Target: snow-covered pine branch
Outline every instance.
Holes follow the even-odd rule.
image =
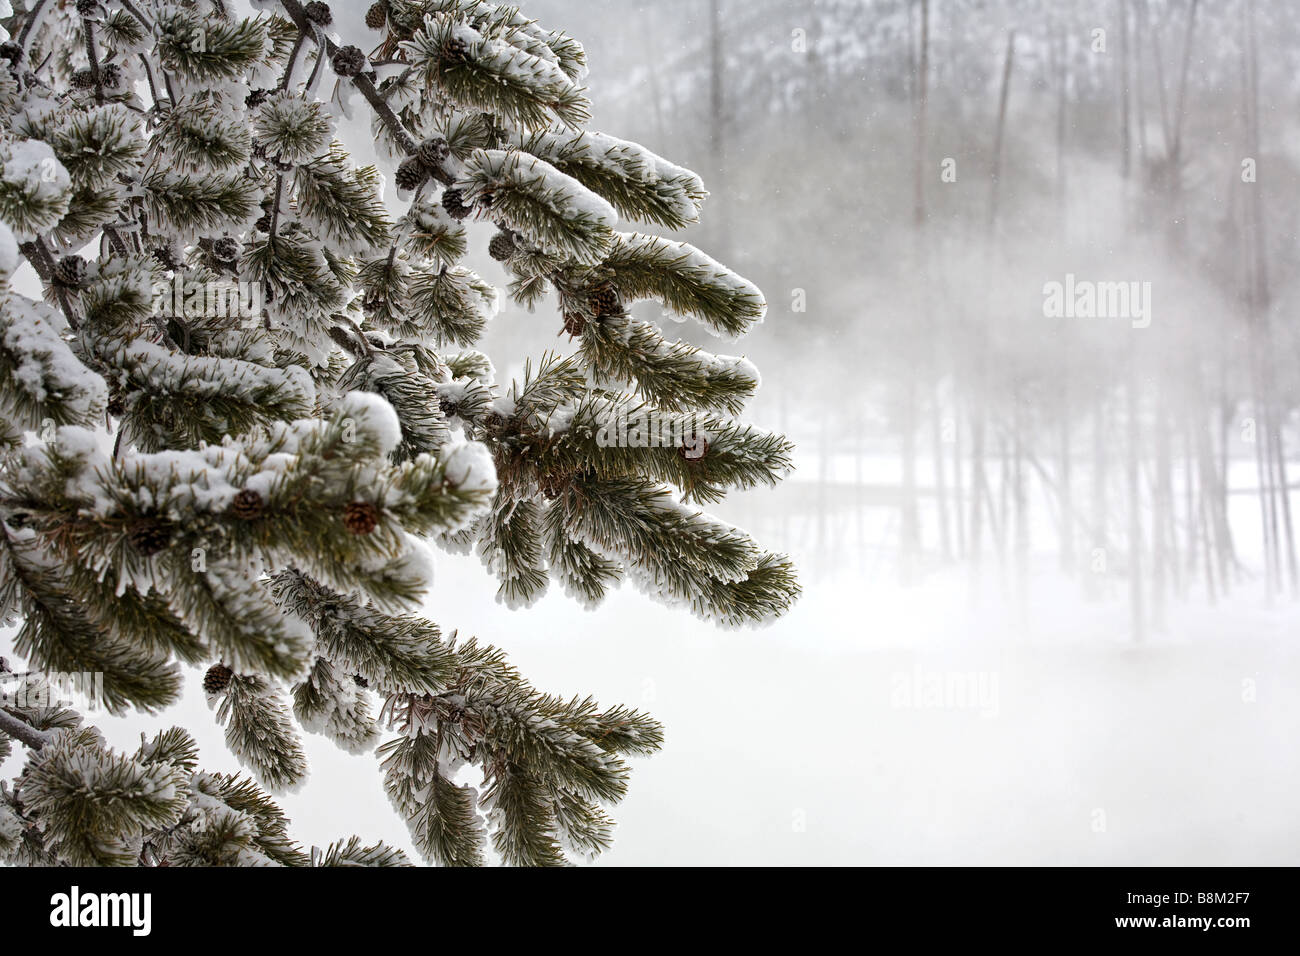
[[[447,633],[419,612],[430,578],[425,543],[479,555],[512,607],[538,601],[554,577],[574,600],[593,607],[623,580],[725,625],[761,622],[786,609],[799,592],[788,560],[690,504],[778,481],[791,466],[787,440],[731,419],[759,386],[753,365],[669,340],[628,308],[647,298],[733,337],[763,316],[762,294],[700,251],[658,236],[618,232],[619,217],[676,228],[696,220],[706,193],[698,177],[636,144],[587,130],[586,52],[576,40],[486,0],[380,0],[367,12],[298,0],[256,0],[252,17],[210,0],[84,0],[36,5],[0,21],[12,41],[0,45],[0,406],[7,425],[0,471],[0,610],[19,625],[14,647],[32,672],[94,672],[108,712],[157,711],[176,701],[196,665],[230,749],[256,779],[202,772],[194,739],[181,727],[162,731],[132,753],[111,749],[75,708],[17,704],[2,711],[0,745],[28,748],[13,790],[0,788],[0,855],[20,865],[406,865],[402,851],[348,836],[322,850],[299,847],[270,795],[309,781],[302,732],[323,735],[352,754],[377,750],[387,792],[423,858],[440,863],[558,864],[605,850],[634,758],[659,749],[663,729],[645,713],[540,693],[493,647]],[[467,260],[472,233],[491,229],[489,253],[507,269],[513,301],[537,309],[555,292],[554,328],[579,341],[569,355],[543,355],[516,381],[501,383],[480,342],[503,297]],[[599,438],[631,413],[654,415],[669,444],[608,443]],[[368,111],[375,143],[354,143],[357,110]],[[379,157],[378,167],[354,162],[354,150]]]

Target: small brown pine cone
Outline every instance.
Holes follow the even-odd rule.
[[[572,337],[580,336],[584,331],[587,319],[582,312],[575,312],[564,313],[564,319],[563,332],[567,333]]]
[[[365,17],[365,23],[367,27],[373,30],[380,30],[384,29],[388,17],[389,7],[387,3],[382,0],[371,5],[367,11]]]
[[[182,264],[182,260],[180,256],[176,254],[174,250],[168,247],[158,247],[153,249],[151,254],[156,261],[166,269],[171,270],[177,270]]]
[[[453,37],[442,47],[441,58],[444,62],[457,63],[463,63],[468,62],[470,58],[467,44],[459,38]]]
[[[351,534],[362,536],[370,534],[377,526],[379,518],[379,512],[372,503],[360,501],[353,501],[346,506],[344,512],[344,525]]]
[[[332,60],[332,65],[336,74],[342,77],[352,77],[362,72],[367,62],[367,57],[361,49],[353,45],[343,47],[336,52]]]
[[[462,191],[454,188],[444,189],[440,202],[448,215],[457,220],[464,220],[473,209],[464,203]]]
[[[363,689],[369,687],[369,682],[365,677],[357,673],[353,678],[355,685]]]
[[[504,230],[495,234],[490,241],[488,249],[490,256],[497,261],[505,261],[511,258],[517,248],[512,234]]]
[[[240,246],[239,240],[233,237],[226,236],[214,240],[211,248],[213,257],[220,262],[227,263],[233,263],[239,258]]]
[[[596,317],[601,317],[620,314],[623,309],[617,293],[612,286],[604,285],[590,291],[588,295],[589,306]]]
[[[89,69],[82,69],[75,71],[71,78],[71,83],[74,88],[85,90],[95,87],[95,75],[93,71]]]
[[[254,520],[262,516],[264,509],[264,503],[260,493],[251,489],[243,489],[235,495],[230,507],[231,513],[237,518],[247,521]]]
[[[411,191],[416,189],[425,182],[428,177],[428,172],[424,164],[416,157],[408,157],[399,164],[395,176],[395,182],[398,188],[404,191]]]
[[[229,685],[234,675],[233,671],[223,664],[218,663],[211,666],[204,675],[203,688],[207,694],[218,694],[223,692]]]
[[[56,263],[52,271],[52,278],[55,284],[71,288],[78,288],[85,283],[87,268],[87,264],[80,256],[70,255],[62,258]]]
[[[415,155],[424,166],[431,171],[439,167],[450,154],[450,149],[446,140],[440,136],[434,136],[423,141],[418,148]]]
[[[304,6],[304,14],[308,20],[320,26],[329,26],[332,22],[332,14],[328,4],[317,0],[313,0]]]
[[[147,558],[159,553],[170,544],[174,527],[168,519],[154,516],[138,518],[128,532],[128,539],[134,548]]]
[[[543,496],[549,500],[553,500],[559,497],[569,483],[569,478],[566,476],[549,475],[543,475],[539,482],[539,489]]]
[[[696,462],[704,458],[709,449],[709,443],[703,435],[694,435],[681,446],[677,450],[678,455],[688,462]]]

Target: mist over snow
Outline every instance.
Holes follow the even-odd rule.
[[[794,440],[796,471],[784,482],[706,507],[796,562],[804,595],[790,612],[762,629],[725,630],[653,601],[627,583],[593,611],[552,588],[528,610],[510,610],[478,558],[434,549],[429,618],[501,648],[537,688],[645,709],[666,726],[663,752],[637,761],[605,864],[960,864],[1295,865],[1300,863],[1300,577],[1293,524],[1300,519],[1300,240],[1300,6],[1203,0],[1164,0],[1132,5],[1122,26],[1112,0],[930,2],[923,130],[918,135],[921,0],[599,0],[522,0],[523,13],[571,33],[587,47],[594,130],[629,139],[699,175],[709,192],[700,225],[660,235],[693,244],[763,290],[765,320],[734,346],[643,301],[631,312],[704,349],[734,352],[763,376],[742,420]],[[297,839],[322,846],[348,832],[414,851],[406,827],[387,801],[374,755],[350,755],[308,734],[309,785],[282,800]],[[504,383],[547,350],[574,351],[549,297],[530,313],[504,298],[482,341]],[[201,671],[187,668],[183,702],[155,717],[89,718],[123,749],[173,722],[192,729],[208,771],[238,771],[200,689]],[[367,118],[340,114],[336,129],[361,164],[374,158]],[[478,230],[469,234],[472,265],[498,288],[509,281]],[[491,487],[489,453],[473,444],[455,462],[473,482]]]

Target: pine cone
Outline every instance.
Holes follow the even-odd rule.
[[[93,71],[89,69],[83,69],[75,71],[71,78],[71,83],[74,88],[85,90],[92,89],[95,85],[95,75]]]
[[[234,675],[233,671],[223,664],[218,663],[211,666],[205,674],[203,682],[204,691],[209,694],[218,694],[223,692],[229,685]]]
[[[270,91],[263,89],[253,89],[247,95],[245,99],[246,106],[250,109],[255,109],[267,100]]]
[[[221,262],[230,263],[237,261],[240,250],[240,244],[238,240],[232,237],[221,237],[214,241],[211,248],[213,257]]]
[[[581,312],[569,312],[564,314],[564,318],[563,331],[569,334],[571,338],[581,336],[585,328],[586,318]]]
[[[123,74],[120,66],[113,63],[109,63],[102,66],[100,72],[100,79],[103,86],[108,89],[115,89],[121,86],[123,81]]]
[[[704,458],[710,448],[709,443],[703,435],[694,435],[693,441],[689,441],[678,448],[677,452],[680,457],[688,462],[695,462]]]
[[[24,55],[22,47],[17,42],[7,41],[0,45],[0,57],[8,61],[11,66],[15,66],[22,60]]]
[[[344,525],[350,533],[359,536],[364,536],[370,534],[378,524],[379,512],[372,503],[359,501],[353,501],[346,506],[344,512]]]
[[[428,177],[428,173],[424,165],[418,157],[408,157],[399,164],[395,177],[395,182],[398,188],[404,191],[411,191],[416,189],[425,182]]]
[[[445,211],[454,219],[463,221],[473,209],[463,202],[463,193],[460,189],[450,188],[443,191],[441,199],[441,203]]]
[[[456,63],[468,62],[470,58],[467,44],[458,37],[452,37],[443,46],[440,59],[445,62]]]
[[[155,517],[142,517],[137,520],[128,532],[128,539],[134,548],[146,557],[150,557],[164,550],[170,543],[173,530],[173,524],[165,518]]]
[[[588,303],[594,315],[599,318],[607,316],[621,314],[622,308],[617,292],[611,285],[605,285],[593,290],[588,294]]]
[[[262,496],[256,491],[249,489],[242,489],[235,495],[230,507],[231,514],[240,520],[250,521],[261,517],[264,509]]]
[[[551,500],[557,499],[562,493],[571,480],[570,476],[546,474],[539,481],[539,490],[546,499]]]
[[[385,27],[388,15],[389,8],[387,3],[381,1],[371,5],[365,16],[365,23],[367,27],[373,30],[381,30]]]
[[[181,266],[182,262],[179,256],[176,255],[173,250],[167,247],[157,247],[152,250],[152,257],[167,270],[176,270]]]
[[[265,214],[255,221],[254,225],[257,230],[264,233],[270,233],[272,221],[270,214]]]
[[[488,249],[490,255],[494,260],[503,262],[509,259],[515,252],[517,248],[513,236],[510,232],[503,230],[494,235],[490,241]]]
[[[321,26],[329,26],[332,22],[332,14],[329,5],[319,0],[314,0],[304,6],[304,14],[309,21]]]
[[[362,72],[368,62],[365,53],[359,48],[353,45],[348,45],[338,50],[332,60],[333,70],[341,77],[352,77]]]
[[[95,14],[99,9],[100,4],[97,0],[77,0],[76,5],[76,9],[79,14],[83,16],[90,16]]]
[[[421,163],[431,172],[441,167],[442,162],[450,155],[450,149],[445,139],[439,136],[427,139],[421,143],[417,150],[416,155]]]
[[[458,416],[460,409],[459,403],[453,400],[444,398],[439,398],[439,409],[446,418],[452,418]]]
[[[72,255],[63,257],[55,265],[52,272],[52,278],[55,284],[71,288],[78,288],[85,282],[87,267],[86,261],[79,256]]]
[[[369,687],[369,682],[365,677],[359,674],[353,675],[354,684],[359,687],[364,689]]]

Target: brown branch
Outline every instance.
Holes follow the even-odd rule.
[[[48,732],[39,730],[5,710],[0,708],[0,731],[20,741],[33,750],[40,750],[48,741],[50,736]]]
[[[370,79],[361,73],[351,79],[375,111],[389,127],[404,152],[410,154],[415,152],[416,146],[409,133]],[[318,46],[323,47],[323,54],[332,57],[341,49],[327,36],[317,31],[307,18],[303,7],[299,0],[280,0],[281,6],[303,35],[313,37]]]

